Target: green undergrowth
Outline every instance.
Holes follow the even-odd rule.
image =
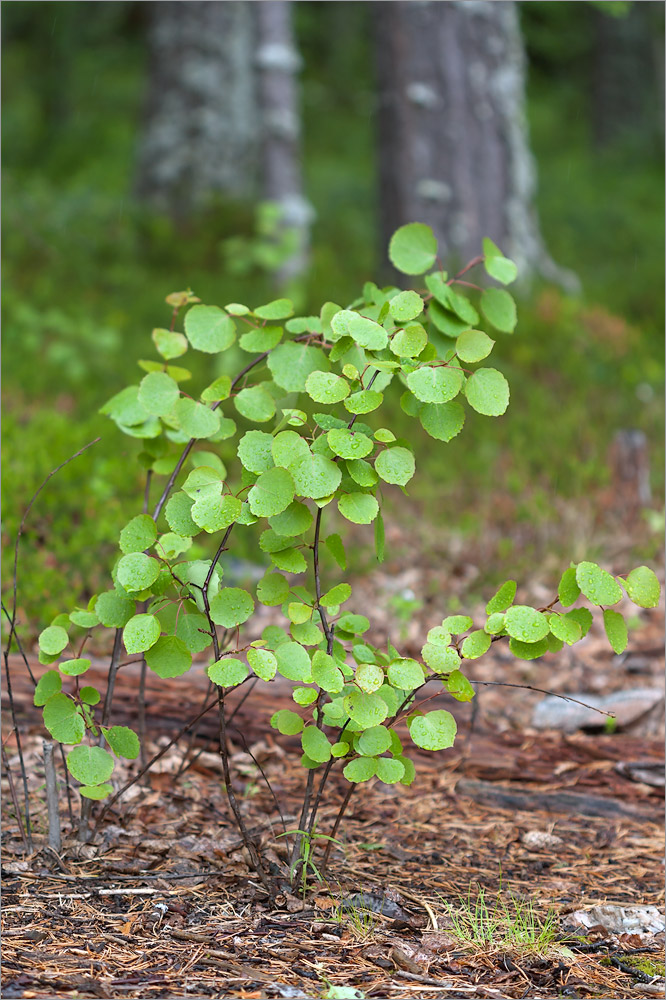
[[[445,901],[445,917],[450,926],[446,929],[464,946],[491,950],[502,949],[526,955],[543,956],[562,951],[562,945],[558,943],[558,928],[556,914],[550,909],[543,916],[538,913],[531,900],[522,900],[510,893],[507,897],[500,892],[491,898],[481,886],[475,896],[470,887],[467,897],[459,897],[455,903]]]

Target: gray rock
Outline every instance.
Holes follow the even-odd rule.
[[[615,717],[617,728],[627,728],[654,710],[664,702],[664,690],[660,688],[641,688],[616,692],[602,696],[586,692],[574,692],[569,696],[592,707],[587,708],[573,702],[565,701],[553,695],[548,696],[538,703],[533,712],[532,723],[536,729],[559,729],[565,732],[573,732],[582,728],[604,729],[608,717],[594,711],[594,707],[610,713]]]

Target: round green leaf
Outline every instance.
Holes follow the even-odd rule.
[[[553,614],[549,619],[550,632],[557,638],[571,646],[581,638],[582,632],[580,624],[566,614],[564,615]]]
[[[388,345],[388,335],[385,329],[377,323],[356,313],[352,312],[347,322],[348,333],[359,347],[369,350],[381,350]]]
[[[626,622],[621,614],[610,609],[605,609],[603,613],[604,624],[607,637],[614,652],[619,655],[626,649],[628,642],[628,632]]]
[[[385,727],[380,725],[365,730],[359,735],[358,744],[358,748],[361,753],[368,756],[374,756],[386,752],[392,744],[391,732]]]
[[[445,647],[449,645],[451,641],[451,633],[440,625],[429,630],[427,634],[427,642]]]
[[[352,479],[359,485],[365,488],[370,488],[376,485],[379,480],[379,478],[372,465],[362,459],[346,460],[346,467]]]
[[[309,725],[303,731],[301,737],[301,742],[304,753],[311,759],[319,763],[327,762],[331,757],[331,745],[323,732],[314,725]]]
[[[69,640],[68,633],[63,627],[56,625],[52,625],[43,630],[39,636],[38,642],[40,650],[44,653],[50,656],[56,656],[62,652],[68,644]]]
[[[329,430],[326,436],[328,444],[333,452],[340,457],[347,459],[360,459],[369,454],[373,449],[373,442],[365,434],[344,428]]]
[[[139,614],[133,616],[123,628],[123,642],[128,653],[132,654],[149,650],[159,640],[161,629],[159,621],[153,614]]]
[[[288,392],[300,392],[305,391],[307,379],[313,372],[327,372],[330,366],[328,359],[321,349],[308,346],[304,343],[292,342],[281,344],[272,351],[267,360],[268,367],[276,384]]]
[[[67,754],[67,768],[74,778],[85,785],[98,785],[108,780],[113,772],[114,764],[113,757],[103,748],[96,746],[77,746]]]
[[[420,275],[432,267],[435,262],[437,253],[437,241],[431,228],[423,223],[410,223],[399,228],[392,236],[389,246],[389,258],[397,270],[410,275]]]
[[[286,709],[282,709],[275,713],[270,720],[270,725],[284,735],[295,735],[301,732],[304,727],[303,719],[293,711]]]
[[[81,742],[85,733],[85,724],[74,703],[63,693],[54,693],[44,705],[43,714],[44,725],[56,741],[67,744],[77,744]]]
[[[386,719],[389,713],[387,705],[378,693],[367,693],[360,690],[354,690],[344,697],[344,709],[347,714],[364,729],[379,725]]]
[[[312,704],[317,700],[318,694],[315,688],[303,687],[295,687],[292,692],[292,698],[298,705],[305,706]]]
[[[384,683],[385,677],[383,669],[374,663],[370,662],[365,662],[358,665],[355,672],[355,680],[359,688],[366,693],[372,693],[380,689]]]
[[[261,474],[257,481],[248,494],[248,500],[252,513],[260,517],[268,517],[276,515],[285,510],[293,500],[295,487],[290,472],[283,468],[275,467]]]
[[[338,465],[329,459],[317,454],[311,454],[290,467],[290,473],[292,477],[297,495],[313,499],[318,499],[331,496],[341,483],[342,473]]]
[[[97,785],[98,786],[83,786],[79,787],[78,791],[81,796],[93,800],[101,800],[107,797],[113,790],[113,786],[108,783]]]
[[[350,395],[344,402],[345,409],[354,414],[362,414],[374,411],[380,406],[383,400],[383,393],[373,390],[361,390]]]
[[[359,493],[347,493],[340,497],[338,504],[338,508],[341,514],[348,520],[357,524],[369,524],[375,519],[379,511],[379,506],[375,497],[369,494]]]
[[[242,502],[239,498],[229,495],[225,495],[206,493],[197,499],[191,509],[191,515],[196,524],[210,533],[225,529],[237,521],[241,514]]]
[[[428,341],[427,333],[420,323],[409,323],[405,328],[397,331],[392,338],[389,345],[392,352],[399,357],[405,357],[410,358],[417,357],[424,349]]]
[[[282,340],[283,328],[279,326],[271,326],[249,331],[240,337],[239,344],[240,348],[250,353],[261,353],[271,350]]]
[[[310,658],[306,649],[298,642],[289,641],[276,646],[275,653],[279,673],[288,679],[304,683],[312,683],[312,670]]]
[[[182,334],[173,332],[166,329],[156,328],[152,330],[152,339],[156,347],[158,352],[166,361],[181,356],[187,351],[188,345],[187,340]]]
[[[185,318],[185,332],[189,341],[194,348],[205,353],[216,353],[226,350],[234,343],[236,335],[234,322],[223,310],[216,306],[195,305],[188,312]]]
[[[59,670],[67,676],[79,676],[85,673],[90,668],[91,664],[90,659],[84,658],[77,658],[64,661],[59,664]]]
[[[496,635],[504,631],[504,621],[505,617],[503,613],[499,612],[495,612],[490,614],[483,630],[492,635]]]
[[[377,767],[377,760],[373,757],[360,756],[351,761],[344,767],[343,772],[344,775],[350,783],[361,783],[370,779],[375,775]]]
[[[175,404],[172,412],[179,428],[188,438],[203,439],[213,436],[220,428],[220,418],[218,412],[212,410],[206,406],[187,397],[181,397]]]
[[[200,533],[200,528],[193,520],[191,514],[193,503],[192,499],[184,492],[180,491],[169,498],[164,510],[166,519],[170,527],[175,533],[184,537],[192,537]]]
[[[421,652],[425,663],[437,674],[445,674],[459,668],[460,664],[460,657],[456,650],[450,647],[446,647],[432,643],[426,643],[423,647]]]
[[[160,563],[143,552],[134,552],[123,556],[119,561],[117,568],[117,577],[118,581],[124,589],[130,592],[140,591],[151,587],[159,575],[160,571]]]
[[[495,342],[487,334],[479,330],[471,329],[463,332],[457,339],[456,344],[456,352],[459,359],[464,362],[469,363],[474,363],[482,360],[490,354]]]
[[[388,679],[391,685],[400,690],[411,691],[423,685],[425,680],[423,668],[417,661],[409,658],[400,658],[390,663],[387,672]]]
[[[512,654],[518,658],[528,660],[536,659],[544,655],[550,649],[547,637],[535,643],[530,643],[511,638],[509,642],[509,647]]]
[[[412,452],[403,447],[394,447],[382,451],[378,456],[375,462],[375,468],[380,477],[387,483],[403,486],[411,479],[415,471],[415,461]]]
[[[560,602],[564,607],[568,607],[576,602],[581,592],[576,579],[576,567],[569,567],[562,575],[558,588],[558,595]]]
[[[36,685],[33,697],[33,702],[35,706],[41,707],[54,695],[61,692],[62,685],[62,681],[60,676],[56,670],[48,670],[42,676]]]
[[[344,678],[333,657],[321,650],[316,650],[313,656],[312,663],[312,675],[314,682],[317,686],[331,694],[335,694],[341,692],[344,686]]]
[[[625,587],[628,595],[633,602],[642,608],[652,608],[658,606],[660,594],[660,587],[658,579],[652,570],[645,566],[640,566],[631,571],[625,581]]]
[[[287,469],[310,455],[310,449],[306,440],[299,434],[294,431],[282,431],[273,438],[271,449],[274,465]]]
[[[486,653],[490,647],[491,643],[491,636],[483,630],[478,630],[473,632],[468,636],[464,640],[461,647],[461,654],[463,658],[472,660],[478,658]]]
[[[387,784],[393,784],[399,782],[404,778],[406,771],[405,767],[401,760],[390,757],[378,757],[376,764],[376,775],[379,780]]]
[[[210,680],[217,685],[224,688],[236,686],[244,681],[249,675],[248,667],[241,660],[233,658],[224,658],[210,665],[207,669],[207,674]]]
[[[473,687],[461,671],[455,670],[448,675],[445,682],[446,690],[457,700],[463,702],[469,702],[474,698],[475,692]]]
[[[463,427],[465,416],[462,406],[457,402],[448,402],[446,403],[428,403],[420,407],[418,417],[425,431],[432,437],[438,440],[449,441],[458,434]]]
[[[414,319],[422,313],[423,309],[423,301],[420,295],[411,290],[401,292],[392,299],[389,304],[389,313],[397,323],[402,324]]]
[[[496,280],[504,284],[509,284],[515,280],[517,276],[517,268],[514,262],[503,256],[500,250],[490,239],[484,238],[483,242],[484,260],[484,265],[488,274]]]
[[[576,568],[576,581],[585,597],[593,604],[598,606],[613,605],[619,602],[622,598],[622,591],[613,576],[593,562],[582,561]]]
[[[247,660],[257,677],[266,682],[270,681],[274,678],[277,671],[277,660],[275,656],[271,651],[264,649],[251,647],[247,653]]]
[[[278,573],[268,573],[257,583],[257,597],[260,602],[267,606],[277,606],[282,604],[289,596],[289,585],[285,577]]]
[[[287,537],[291,537],[304,533],[311,525],[313,520],[312,515],[308,507],[304,504],[294,500],[283,512],[270,518],[269,523],[275,532],[280,535]]]
[[[140,384],[138,398],[140,403],[148,413],[159,416],[168,414],[173,408],[180,395],[180,391],[176,382],[164,372],[153,372],[145,375]]]
[[[166,635],[160,637],[146,652],[145,660],[149,668],[161,678],[166,678],[179,676],[187,672],[192,667],[192,653],[183,638],[172,635]]]
[[[153,518],[146,514],[141,514],[134,517],[120,532],[120,547],[122,552],[126,554],[142,552],[154,544],[157,537],[157,529]]]
[[[517,316],[515,302],[509,293],[503,289],[489,288],[484,290],[481,297],[481,310],[490,323],[497,329],[506,333],[512,333],[517,323]]]
[[[252,614],[254,610],[254,601],[248,592],[240,588],[227,587],[219,591],[210,601],[210,614],[214,623],[229,628],[243,624]]]
[[[272,320],[285,319],[293,315],[294,309],[293,302],[287,298],[280,298],[258,307],[253,310],[255,316],[263,320]]]
[[[316,402],[327,404],[333,404],[342,400],[348,396],[350,391],[349,385],[346,380],[333,373],[315,371],[309,375],[306,381],[305,388],[309,396]]]
[[[216,379],[205,389],[201,392],[201,400],[206,403],[216,402],[224,400],[229,397],[231,389],[231,378],[227,375],[223,375]]]
[[[432,751],[436,751],[448,748],[453,745],[457,730],[456,723],[450,712],[443,710],[436,710],[414,718],[409,725],[409,730],[412,741],[421,748]]]
[[[454,616],[449,616],[442,621],[442,627],[453,634],[457,635],[461,634],[469,629],[473,626],[473,621],[469,616],[463,615],[452,615]]]
[[[234,398],[234,404],[238,412],[247,419],[259,423],[268,422],[275,414],[275,402],[269,392],[261,385],[255,385],[241,390]]]
[[[535,643],[545,638],[550,630],[548,619],[540,612],[528,606],[514,605],[506,611],[504,627],[511,637],[527,643]]]
[[[491,368],[482,368],[473,373],[468,380],[465,391],[466,398],[473,409],[484,415],[495,416],[503,415],[508,406],[510,394],[508,382],[500,372]]]
[[[240,440],[238,444],[238,456],[243,466],[249,471],[255,473],[262,473],[273,467],[274,463],[271,450],[273,438],[269,433],[256,430],[249,430]]]
[[[70,621],[79,627],[87,629],[94,627],[100,623],[98,617],[94,612],[81,609],[75,609],[69,616]]]
[[[321,598],[321,604],[328,608],[334,606],[339,605],[348,600],[352,593],[352,589],[350,585],[346,583],[342,583],[335,586],[325,593]]]
[[[406,380],[409,388],[418,399],[427,403],[446,403],[455,397],[459,392],[464,382],[464,376],[462,370],[456,366],[449,367],[442,365],[435,367],[426,365],[410,373]]]
[[[107,627],[121,628],[127,623],[135,612],[135,602],[129,598],[115,591],[107,591],[98,596],[95,603],[95,612],[101,624]]]
[[[510,580],[504,583],[486,605],[486,613],[489,615],[499,612],[505,612],[511,605],[515,597],[517,586],[516,581]]]
[[[103,730],[104,736],[107,742],[115,754],[125,759],[132,760],[136,759],[139,755],[140,751],[140,743],[138,737],[134,731],[127,727],[121,726],[115,726]]]

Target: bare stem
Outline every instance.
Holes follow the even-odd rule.
[[[10,793],[13,803],[19,829],[26,853],[31,852],[26,835],[23,819],[18,801],[16,790],[8,758],[3,744],[2,749],[2,760],[5,770],[9,786]]]
[[[357,785],[350,783],[344,799],[340,807],[333,827],[329,836],[335,838],[339,827]],[[326,846],[324,852],[319,868],[320,875],[323,877],[326,870],[333,842],[332,838],[326,842]]]
[[[45,785],[47,804],[48,826],[48,846],[59,854],[61,847],[61,830],[58,803],[58,797],[54,753],[54,745],[51,741],[43,740]]]

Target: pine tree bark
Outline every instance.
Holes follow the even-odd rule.
[[[525,109],[525,58],[515,2],[508,0],[401,0],[379,3],[375,9],[379,103],[378,111],[381,227],[384,244],[397,227],[413,220],[430,224],[439,240],[440,256],[447,268],[466,262],[480,252],[482,237],[488,236],[517,263],[522,280],[538,273],[562,282],[563,274],[552,262],[544,247],[534,206],[536,172],[529,146]]]

